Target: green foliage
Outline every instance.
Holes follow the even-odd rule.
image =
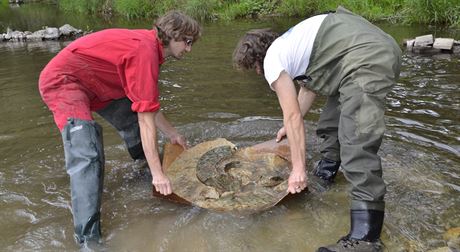
[[[200,0],[191,0],[187,1],[184,8],[186,13],[191,16],[197,19],[204,20],[212,20],[217,18],[217,11],[220,7],[221,9],[222,3],[218,0],[210,0],[206,1]]]
[[[397,14],[402,5],[404,0],[344,0],[332,0],[328,1],[318,1],[318,10],[323,11],[332,10],[336,9],[340,5],[348,9],[353,12],[358,14],[368,19],[373,21],[384,20],[397,21],[393,19],[400,17]]]
[[[457,6],[451,6],[453,7],[446,11],[447,21],[448,24],[451,24],[451,26],[460,27],[460,5],[455,5]]]
[[[279,5],[276,11],[282,15],[287,16],[296,16],[303,17],[311,14],[318,10],[318,1],[312,0],[283,0]]]
[[[154,7],[154,3],[150,0],[114,0],[114,8],[115,12],[127,17],[128,19],[139,18],[144,18],[149,16],[153,11]]]
[[[58,3],[59,7],[64,10],[69,11],[73,11],[83,13],[96,13],[100,11],[98,10],[101,10],[103,2],[98,0],[59,0]]]
[[[460,5],[458,0],[406,0],[405,9],[405,13],[407,13],[407,21],[414,23],[414,22],[423,23],[432,23],[458,25],[460,24]]]
[[[173,9],[181,10],[198,19],[205,20],[213,20],[218,19],[231,20],[239,18],[256,18],[261,16],[272,15],[295,16],[304,17],[327,11],[334,10],[340,5],[372,21],[383,20],[393,22],[444,24],[460,27],[460,7],[459,0],[56,0],[62,9],[75,12],[96,13],[105,13],[107,9],[113,9],[113,13],[131,18],[150,18],[159,16]],[[7,0],[0,0],[0,6],[7,4]]]
[[[8,4],[9,6],[8,0],[0,0],[0,11],[4,10],[5,9],[9,8]]]
[[[247,11],[245,8],[245,6],[238,3],[230,3],[221,11],[220,16],[222,19],[227,20],[232,20],[237,18],[238,17],[242,17]]]
[[[155,0],[154,3],[154,8],[151,17],[159,16],[162,15],[171,10],[181,10],[187,0]]]
[[[229,20],[242,17],[251,17],[253,18],[262,15],[267,15],[271,13],[275,10],[278,1],[272,0],[242,0],[238,1],[226,1],[229,2],[226,7],[221,14],[221,18]]]

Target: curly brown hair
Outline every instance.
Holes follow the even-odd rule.
[[[154,26],[157,30],[159,39],[161,40],[164,46],[167,46],[172,39],[179,41],[185,40],[187,38],[193,39],[193,42],[195,42],[200,38],[202,29],[198,22],[192,18],[178,11],[171,11],[158,18]]]
[[[236,47],[233,53],[233,62],[235,67],[241,69],[254,69],[257,63],[259,66],[263,66],[263,61],[265,57],[266,52],[272,43],[279,35],[279,34],[275,32],[268,28],[264,29],[254,29],[249,31],[241,38]]]

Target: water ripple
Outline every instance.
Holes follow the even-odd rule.
[[[12,192],[0,192],[0,200],[4,202],[5,203],[10,204],[15,202],[19,202],[25,204],[23,205],[31,206],[35,206],[36,204],[29,200],[26,196]]]
[[[41,199],[41,201],[48,204],[49,205],[60,208],[72,210],[71,209],[70,201],[69,201],[62,197],[58,197],[55,201],[53,201],[46,199]]]
[[[396,131],[396,133],[406,138],[407,138],[419,141],[432,145],[450,152],[458,156],[460,156],[460,151],[446,144],[440,143],[434,140],[429,139],[412,133],[399,131]]]
[[[20,217],[25,217],[23,218],[29,219],[29,223],[34,224],[38,222],[38,220],[35,213],[31,213],[31,211],[28,211],[24,209],[17,209],[16,211],[15,209],[15,214]]]
[[[159,251],[168,251],[169,243],[170,239],[174,238],[174,237],[182,227],[188,224],[198,216],[203,210],[197,207],[193,207],[179,215],[177,219],[171,227],[167,232],[167,235],[163,238],[159,247]]]

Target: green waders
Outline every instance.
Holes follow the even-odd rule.
[[[101,198],[103,187],[104,164],[105,160],[104,156],[102,134],[102,128],[94,121],[88,121],[70,118],[67,125],[63,129],[62,134],[67,172],[70,177],[71,195],[72,209],[74,221],[75,240],[78,244],[82,244],[93,241],[100,242],[101,234],[100,216]]]
[[[378,240],[381,232],[385,207],[384,200],[386,189],[382,176],[381,160],[377,153],[380,147],[385,129],[384,116],[385,97],[398,78],[401,64],[401,50],[393,38],[363,18],[354,14],[339,6],[336,12],[328,15],[324,20],[315,39],[309,65],[305,74],[311,81],[305,84],[307,88],[314,91],[328,96],[329,100],[324,114],[320,123],[319,129],[325,137],[326,141],[322,147],[323,155],[333,158],[340,158],[345,177],[352,184],[351,195],[351,230],[347,239],[373,242]],[[338,147],[335,137],[337,133],[340,153],[333,153]],[[334,250],[320,250],[324,251],[336,251]]]
[[[102,132],[101,126],[94,121],[81,120],[71,117],[62,132],[67,172],[70,176],[72,209],[74,221],[75,240],[82,245],[91,242],[100,243],[101,235],[100,213],[104,171],[104,164],[105,160],[104,156]],[[112,102],[102,110],[97,111],[101,116],[112,124],[118,131],[120,135],[124,140],[130,154],[133,159],[143,159],[144,155],[141,143],[137,114],[131,111],[131,103],[126,97]]]
[[[338,119],[340,116],[340,110],[339,105],[338,96],[329,96],[326,104],[320,116],[317,128],[316,133],[319,137],[324,139],[320,147],[320,152],[324,158],[334,161],[340,161],[340,145],[338,137]]]
[[[339,96],[335,95],[336,96],[329,96],[326,104],[320,116],[316,132],[317,136],[324,139],[320,147],[320,152],[322,156],[321,160],[317,164],[314,170],[314,174],[326,181],[332,182],[334,179],[339,169],[341,163],[340,156],[340,145],[338,135],[338,118],[340,117]]]

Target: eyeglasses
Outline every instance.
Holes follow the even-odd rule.
[[[184,38],[184,42],[186,46],[192,46],[193,42],[193,40],[188,38]]]

